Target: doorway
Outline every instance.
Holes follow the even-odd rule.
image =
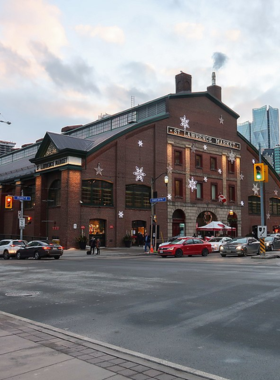
[[[172,216],[172,236],[184,236],[185,234],[185,215],[183,211],[179,209],[178,209],[176,210],[175,210]]]
[[[93,235],[95,238],[95,239],[99,238],[101,243],[101,246],[104,247],[106,246],[106,237],[105,233],[106,229],[106,221],[102,219],[91,219],[89,222],[89,241]]]

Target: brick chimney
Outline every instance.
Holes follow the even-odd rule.
[[[192,90],[192,76],[181,71],[179,75],[178,73],[175,77],[176,91],[176,93],[187,92],[191,92]]]
[[[207,87],[207,90],[209,93],[220,101],[222,101],[222,96],[221,87],[216,85],[216,76],[215,72],[212,72],[212,85]]]

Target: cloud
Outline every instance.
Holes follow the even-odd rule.
[[[110,27],[100,26],[81,25],[77,25],[75,28],[76,32],[81,35],[91,37],[91,38],[98,37],[103,40],[110,43],[119,44],[123,44],[125,40],[125,36],[124,33],[120,27],[116,26],[108,26]]]
[[[226,62],[228,59],[228,58],[225,54],[218,52],[216,52],[212,55],[213,61],[214,59],[213,68],[217,70],[221,68]]]
[[[34,51],[37,58],[46,71],[49,77],[58,87],[65,88],[73,89],[77,91],[83,91],[97,93],[99,92],[98,88],[93,82],[94,71],[93,67],[88,66],[81,58],[77,58],[72,64],[64,63],[61,59],[57,57],[49,51],[47,47],[41,44],[37,43],[33,43]]]
[[[30,66],[29,62],[11,49],[6,47],[0,42],[0,53],[1,57],[0,66],[0,72],[2,79],[2,83],[15,75],[17,76],[20,75],[20,76],[27,75],[27,72],[30,67]]]
[[[180,35],[181,35],[186,38],[189,39],[199,40],[203,38],[204,30],[204,26],[201,24],[195,23],[183,22],[175,25],[175,32]]]
[[[227,38],[232,41],[236,41],[240,39],[241,33],[241,31],[236,29],[234,30],[229,30],[225,32],[227,33],[225,33]]]

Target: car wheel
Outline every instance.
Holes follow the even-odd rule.
[[[178,249],[175,254],[175,257],[182,257],[183,255],[183,253],[181,249]]]
[[[164,255],[161,255],[162,258],[166,258],[168,256]]]
[[[222,254],[221,252],[221,256],[224,257],[226,257],[226,254]]]
[[[21,259],[21,255],[20,252],[17,252],[16,257],[19,261]]]
[[[34,254],[34,258],[35,260],[39,260],[41,258],[39,252],[35,252]]]
[[[202,251],[202,256],[207,256],[209,253],[208,249],[204,248]]]
[[[60,259],[60,256],[56,256],[54,257],[56,260]]]
[[[5,260],[9,260],[10,258],[10,257],[9,253],[6,249],[3,254],[3,256]]]

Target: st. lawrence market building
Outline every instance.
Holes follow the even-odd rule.
[[[175,77],[176,89],[173,93],[113,115],[107,115],[96,121],[82,126],[64,127],[60,134],[47,132],[42,140],[0,157],[1,201],[0,238],[20,237],[19,218],[22,206],[25,226],[22,232],[24,239],[58,239],[65,248],[75,247],[78,236],[99,237],[103,246],[111,247],[122,246],[125,235],[133,236],[133,244],[140,244],[136,237],[147,233],[156,237],[160,241],[179,234],[190,236],[200,233],[198,228],[217,220],[231,227],[227,233],[233,236],[242,236],[252,233],[254,226],[261,224],[260,209],[260,184],[254,181],[253,163],[259,161],[259,152],[237,132],[237,114],[222,102],[222,90],[215,82],[214,72],[211,85],[203,92],[192,92],[192,76],[182,72]],[[269,180],[264,186],[265,225],[271,233],[279,224],[279,178],[273,168],[269,166]],[[12,209],[5,209],[5,198],[8,194],[14,197]],[[20,197],[29,199],[21,202]]]

